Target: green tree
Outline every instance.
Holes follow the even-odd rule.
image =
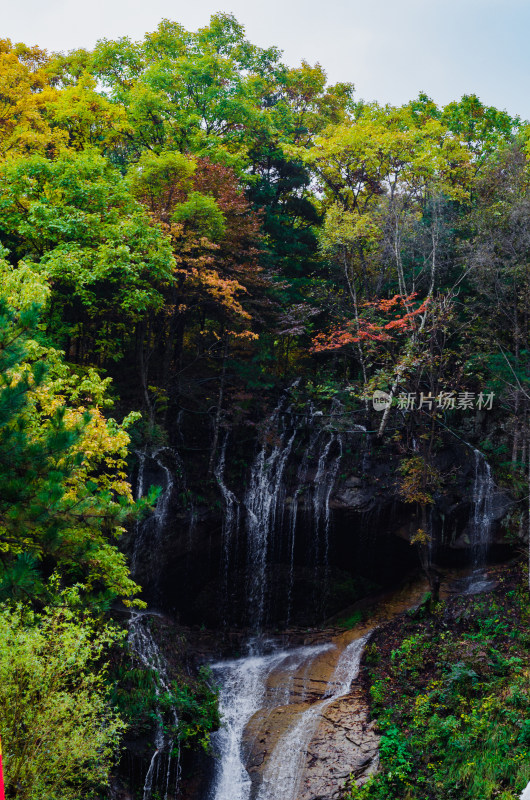
[[[86,149],[78,153],[64,151],[53,161],[39,155],[24,159],[11,159],[0,166],[0,240],[9,250],[9,257],[15,266],[21,258],[34,265],[34,270],[45,276],[52,287],[50,302],[45,312],[50,334],[63,346],[71,360],[105,364],[122,356],[134,331],[134,325],[151,310],[163,307],[162,287],[172,280],[173,261],[169,241],[131,195],[127,181],[97,151]]]
[[[6,789],[6,797],[21,800],[75,800],[100,797],[107,789],[110,770],[116,760],[120,738],[125,726],[108,701],[107,664],[105,660],[110,645],[120,640],[123,635],[111,626],[99,626],[88,613],[75,610],[80,598],[75,590],[70,590],[39,615],[21,605],[11,608],[0,606],[0,713]]]
[[[2,266],[3,292],[0,296],[0,592],[6,597],[42,597],[46,595],[44,580],[56,569],[66,584],[82,580],[94,601],[107,603],[119,595],[129,603],[139,588],[130,578],[125,557],[112,542],[123,530],[124,523],[133,516],[135,506],[125,472],[125,462],[129,440],[125,427],[102,415],[108,381],[101,381],[92,369],[81,375],[72,374],[57,351],[43,343],[38,328],[38,302],[48,290],[37,275],[27,268],[11,269],[4,262]]]

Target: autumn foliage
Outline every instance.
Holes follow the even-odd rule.
[[[362,308],[366,309],[366,314],[357,321],[350,321],[343,325],[338,325],[327,332],[322,332],[316,335],[313,340],[312,353],[338,349],[357,342],[390,342],[395,335],[409,333],[416,329],[418,317],[426,313],[430,298],[427,298],[414,309],[413,305],[416,300],[416,292],[406,296],[396,294],[391,299],[384,299],[363,303]],[[381,317],[394,314],[394,317],[385,323]]]

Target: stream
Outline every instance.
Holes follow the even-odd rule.
[[[286,647],[272,638],[251,640],[245,657],[212,663],[214,677],[221,686],[220,705],[223,725],[212,739],[217,758],[216,771],[207,800],[308,800],[315,797],[331,800],[352,773],[361,784],[377,766],[378,737],[368,720],[368,710],[356,682],[365,645],[376,627],[408,609],[418,605],[428,588],[424,580],[383,597],[364,622],[347,631],[315,631],[307,637],[320,640],[300,646]]]

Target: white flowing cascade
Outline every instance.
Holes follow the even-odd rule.
[[[135,575],[137,570],[139,553],[148,538],[152,540],[151,544],[153,548],[157,548],[160,542],[160,538],[167,523],[170,503],[175,482],[175,478],[172,471],[164,462],[160,455],[168,448],[159,448],[151,454],[144,450],[136,453],[139,463],[136,493],[136,499],[143,497],[148,487],[145,486],[145,467],[147,459],[152,459],[164,474],[165,480],[165,485],[157,499],[156,505],[153,512],[148,518],[137,523],[133,551],[131,561],[131,575]],[[171,456],[181,468],[181,462],[177,452],[171,449]]]
[[[246,513],[248,582],[247,597],[247,609],[250,625],[259,632],[264,622],[267,581],[267,561],[278,513],[282,513],[285,490],[283,480],[284,472],[298,429],[295,425],[290,429],[282,431],[282,413],[286,398],[282,398],[267,422],[262,439],[262,446],[251,468],[249,485],[244,497],[244,504]]]
[[[279,668],[293,676],[304,662],[308,662],[332,646],[328,644],[273,652],[266,655],[252,654],[244,658],[211,664],[215,677],[221,682],[220,709],[223,727],[212,737],[215,750],[218,754],[217,769],[211,793],[211,800],[249,800],[251,789],[251,781],[243,761],[242,744],[245,727],[256,712],[266,704],[267,680],[274,670]],[[290,681],[286,680],[267,698],[271,707],[288,704],[290,695]]]
[[[290,563],[287,605],[287,621],[290,622],[292,607],[292,596],[294,584],[294,566],[296,535],[300,502],[304,492],[308,478],[308,474],[311,457],[313,456],[316,444],[321,434],[321,429],[319,425],[315,426],[315,421],[322,418],[322,412],[315,412],[311,404],[308,410],[307,424],[310,430],[309,439],[297,471],[296,482],[289,509],[289,559]]]
[[[317,471],[314,481],[313,498],[313,509],[315,532],[315,541],[318,549],[315,560],[327,567],[329,558],[330,512],[330,498],[336,479],[343,452],[343,445],[341,435],[331,432],[327,443],[322,451],[318,464]],[[335,457],[328,458],[333,444],[337,445],[338,451]]]
[[[329,561],[329,546],[331,523],[330,500],[343,454],[343,436],[333,429],[333,425],[322,426],[323,413],[310,406],[306,420],[310,433],[297,473],[296,482],[289,508],[289,556],[290,564],[287,609],[287,621],[291,618],[292,596],[294,581],[294,564],[296,532],[300,507],[307,513],[311,514],[312,542],[311,553],[313,564],[327,568]],[[330,417],[338,415],[341,407],[337,400],[332,404]],[[316,473],[311,481],[309,476],[311,464],[317,460]],[[327,440],[322,448],[321,441],[327,433]]]
[[[132,611],[129,625],[128,642],[135,659],[142,667],[155,673],[155,695],[158,701],[161,692],[171,692],[171,682],[168,675],[165,661],[145,621],[150,616],[149,612],[138,612]],[[157,705],[156,711],[157,725],[154,742],[155,748],[144,782],[142,800],[151,800],[154,780],[158,777],[162,753],[167,753],[167,768],[165,780],[164,799],[168,797],[172,763],[172,753],[175,742],[165,734],[163,721],[159,705]],[[177,796],[180,776],[180,749],[175,769],[176,777],[175,797]],[[171,709],[172,724],[177,730],[179,721],[175,710]]]
[[[490,465],[480,451],[474,449],[475,478],[473,488],[473,502],[472,549],[473,569],[479,569],[485,565],[488,550],[493,519],[493,501],[494,484]]]
[[[267,763],[257,800],[296,800],[302,778],[308,747],[317,727],[319,718],[323,715],[326,708],[341,697],[349,693],[352,683],[358,675],[364,646],[370,633],[348,644],[340,657],[323,699],[314,703],[298,717],[294,724],[278,741]]]
[[[294,581],[295,543],[299,511],[307,515],[312,531],[311,560],[315,567],[328,567],[331,519],[330,500],[337,477],[343,453],[343,437],[331,420],[325,425],[323,412],[310,408],[307,414],[295,414],[285,393],[267,420],[262,433],[261,446],[251,466],[248,486],[241,502],[225,484],[226,438],[214,473],[224,502],[224,568],[227,582],[231,547],[240,523],[240,509],[244,509],[247,549],[247,612],[249,624],[257,632],[266,624],[269,567],[275,546],[274,536],[282,527],[286,498],[286,469],[295,444],[305,442],[290,503],[287,524],[287,543],[290,565],[287,604],[289,618]],[[330,644],[309,648],[295,648],[264,653],[264,643],[253,639],[249,644],[250,655],[244,658],[212,664],[212,670],[221,687],[220,699],[221,729],[212,737],[218,758],[209,800],[250,800],[256,790],[245,767],[244,736],[248,723],[259,710],[301,702],[300,695],[294,697],[290,683],[301,666],[307,669],[316,655],[335,646]],[[301,777],[307,747],[325,708],[350,690],[351,683],[357,676],[365,638],[352,642],[339,656],[336,668],[323,697],[293,716],[292,724],[272,753],[259,790],[258,800],[293,800]],[[271,690],[267,682],[276,669],[282,672],[281,686]],[[333,403],[330,417],[340,416],[339,401]],[[354,429],[365,432],[359,425]],[[302,438],[307,430],[308,439]]]
[[[228,431],[224,438],[219,459],[215,468],[214,474],[223,498],[224,504],[223,525],[222,529],[223,541],[223,594],[224,598],[228,597],[229,570],[230,566],[231,550],[233,546],[235,537],[239,528],[240,520],[240,504],[235,494],[227,487],[224,476],[226,461],[226,452],[229,436]]]

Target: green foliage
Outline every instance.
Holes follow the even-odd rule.
[[[351,629],[360,623],[362,619],[362,611],[356,611],[348,617],[339,619],[337,622],[338,625],[347,629]]]
[[[193,191],[186,201],[176,206],[172,219],[176,222],[182,223],[190,227],[197,235],[205,237],[212,242],[216,242],[222,238],[225,232],[225,219],[214,198]]]
[[[219,714],[218,699],[218,689],[212,686],[212,677],[211,670],[207,667],[201,667],[197,680],[192,688],[174,683],[172,694],[166,697],[166,702],[176,707],[179,718],[178,739],[187,747],[210,752],[210,736],[212,732],[218,729],[221,723]]]
[[[74,800],[100,797],[108,785],[110,770],[115,763],[124,723],[109,703],[106,658],[110,644],[121,640],[121,634],[113,627],[97,625],[92,616],[78,610],[79,597],[74,590],[59,597],[54,605],[37,615],[25,606],[0,606],[0,715],[2,722],[2,739],[7,797],[16,797],[22,800]]]
[[[195,161],[177,152],[170,151],[157,154],[147,150],[141,156],[138,161],[131,169],[129,174],[133,196],[141,198],[149,197],[151,203],[165,199],[169,187],[178,187],[182,192],[191,189],[191,179],[196,167]]]
[[[71,376],[63,364],[59,353],[39,342],[38,309],[28,290],[27,275],[23,270],[15,275],[7,270],[5,288],[12,305],[0,296],[0,503],[0,594],[4,597],[38,597],[45,590],[43,581],[55,568],[65,582],[82,581],[94,600],[106,604],[116,597],[131,598],[139,589],[129,576],[125,558],[111,542],[123,529],[123,523],[132,516],[135,508],[124,471],[128,437],[123,427],[103,417],[96,404],[103,402],[105,387],[91,371],[81,379]],[[34,295],[40,297],[43,290],[35,276]],[[87,402],[92,391],[96,403]]]
[[[51,302],[46,314],[49,329],[59,341],[81,339],[90,332],[92,352],[106,358],[120,358],[127,335],[127,326],[162,304],[161,287],[171,279],[173,262],[168,242],[131,196],[127,183],[102,155],[89,149],[78,153],[65,152],[53,161],[37,155],[0,164],[0,238],[9,248],[13,261],[18,264],[21,256],[49,281],[52,289]]]
[[[130,443],[127,428],[142,408],[145,420],[135,426],[135,447],[182,441],[192,454],[183,504],[213,470],[223,429],[235,428],[233,462],[244,472],[256,423],[274,404],[287,379],[303,378],[291,394],[298,414],[312,401],[324,409],[341,401],[332,429],[348,435],[355,419],[378,434],[373,451],[392,447],[402,500],[421,506],[423,517],[414,538],[425,562],[430,534],[427,511],[456,473],[442,475],[435,460],[447,430],[485,450],[495,466],[496,479],[520,500],[505,521],[513,542],[527,527],[530,352],[527,346],[530,305],[529,243],[530,145],[520,121],[470,95],[440,108],[425,94],[398,108],[354,101],[352,84],[328,85],[321,65],[285,66],[278,49],[254,46],[232,14],[219,13],[195,33],[168,19],[141,40],[101,40],[92,51],[79,50],[51,57],[38,48],[0,41],[0,241],[2,292],[0,311],[0,598],[47,602],[51,573],[67,586],[82,581],[84,601],[107,609],[116,597],[131,599],[138,590],[114,541],[136,514],[127,477]],[[491,784],[478,785],[461,759],[464,737],[481,733],[474,720],[485,698],[508,691],[526,704],[522,675],[524,638],[492,612],[450,645],[439,630],[436,652],[428,636],[408,631],[371,689],[384,731],[382,751],[386,772],[370,781],[357,796],[393,798],[421,789],[424,797],[490,797]],[[179,681],[166,701],[182,716],[181,740],[205,747],[216,720],[214,695],[202,678],[195,687]],[[400,409],[398,395],[433,396],[445,391],[495,392],[498,409],[474,413],[438,407]],[[512,786],[494,756],[494,722],[508,741],[511,730],[494,704],[480,711],[486,721],[483,772],[509,796]],[[153,677],[124,669],[131,715],[147,731],[153,711]],[[329,602],[346,607],[368,587],[345,573],[330,585]],[[376,388],[393,393],[389,414],[374,422],[368,398]],[[431,600],[415,618],[416,624],[439,626],[443,610]],[[451,743],[427,765],[418,754],[437,739]],[[521,715],[513,753],[523,753],[529,734]],[[437,686],[420,686],[425,660],[436,672]],[[405,700],[393,717],[390,710],[398,688]],[[415,715],[408,690],[412,684],[421,698]],[[523,771],[504,754],[519,787]],[[123,423],[110,419],[111,391]],[[379,671],[383,660],[374,649],[370,666]],[[213,418],[215,435],[195,421]]]
[[[502,797],[506,800],[515,800],[530,779],[530,755],[527,718],[530,705],[527,665],[529,644],[512,635],[514,628],[526,627],[528,623],[527,600],[514,591],[506,598],[502,589],[497,598],[458,600],[441,617],[423,622],[407,622],[401,634],[405,638],[386,656],[370,662],[373,678],[370,690],[373,711],[381,729],[381,770],[360,789],[354,787],[347,800],[382,800],[390,797],[411,800],[470,800]],[[411,634],[409,629],[415,625],[421,629]]]
[[[416,676],[423,663],[425,638],[423,634],[418,633],[404,640],[399,648],[393,651],[391,655],[391,660],[395,670],[406,674],[409,672]]]
[[[112,680],[112,701],[127,724],[129,735],[140,737],[152,734],[154,724],[158,724],[161,714],[165,730],[171,737],[186,748],[210,752],[210,734],[219,728],[220,722],[218,702],[218,688],[213,685],[211,670],[204,666],[199,669],[198,675],[194,677],[181,671],[177,679],[173,680],[170,691],[163,690],[159,683],[156,671],[134,666],[129,651],[123,650],[119,663],[113,665],[111,674]],[[174,727],[175,713],[178,720],[178,727]]]

